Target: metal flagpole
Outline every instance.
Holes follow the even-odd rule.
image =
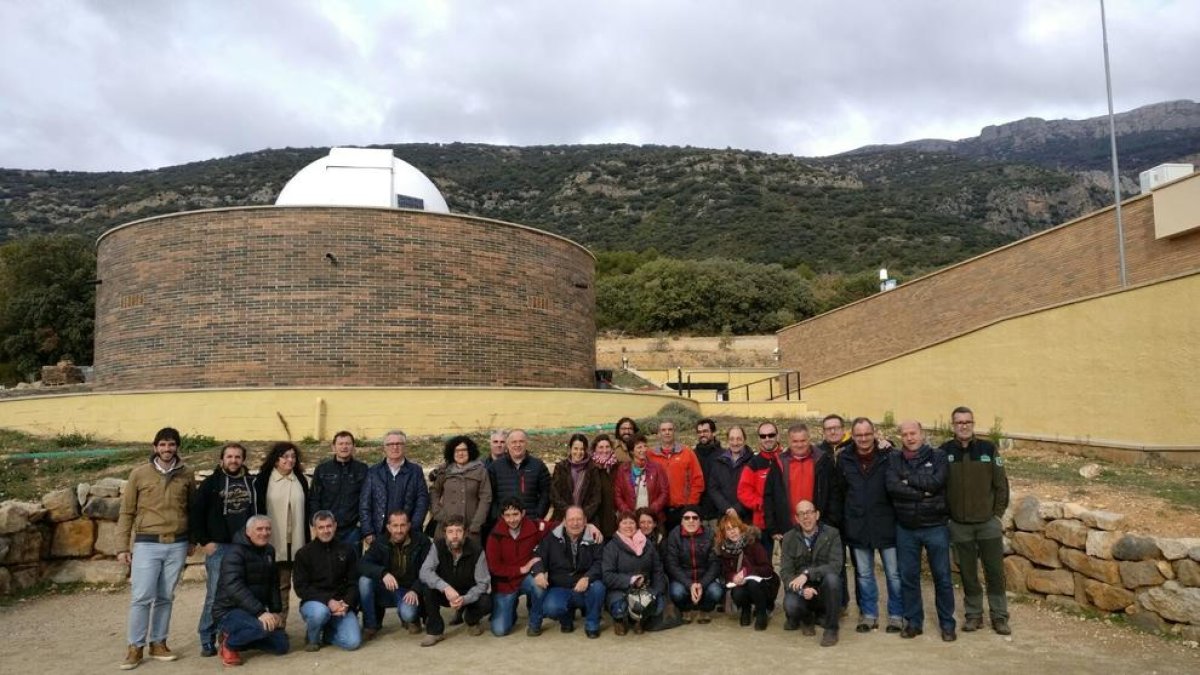
[[[1126,264],[1124,234],[1121,204],[1121,193],[1118,166],[1118,161],[1110,66],[1104,0],[1100,0],[1106,85],[1107,93],[1112,165],[1112,175],[1114,186],[1115,209],[1118,243],[1120,284],[1123,289],[1127,286]]]

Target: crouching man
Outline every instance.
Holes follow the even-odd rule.
[[[386,526],[387,538],[377,538],[371,545],[359,563],[359,591],[363,612],[363,638],[369,640],[379,631],[386,607],[395,606],[400,620],[410,633],[420,633],[420,599],[425,587],[419,580],[420,567],[429,553],[432,543],[421,531],[412,529],[408,514],[401,509],[388,514]]]
[[[574,614],[576,609],[584,609],[585,631],[588,638],[599,638],[601,615],[607,590],[602,582],[601,561],[603,549],[598,538],[588,531],[585,513],[580,506],[567,507],[563,523],[555,528],[540,542],[531,573],[535,584],[545,592],[542,598],[542,615],[559,621],[562,633],[574,632]]]
[[[222,559],[219,587],[213,603],[212,614],[219,631],[218,652],[225,666],[238,666],[242,664],[240,652],[246,649],[258,649],[281,655],[289,651],[288,637],[282,628],[281,603],[274,549],[270,544],[272,528],[271,518],[256,514],[247,520],[245,531],[235,536],[233,546]]]
[[[444,622],[440,612],[440,607],[449,607],[455,610],[462,610],[470,635],[477,636],[483,633],[482,618],[491,612],[492,600],[488,592],[490,580],[486,557],[478,544],[466,537],[465,519],[458,515],[450,515],[444,523],[445,540],[436,540],[420,569],[420,580],[425,587],[423,602],[427,613],[426,636],[421,643],[422,648],[433,646],[444,639]]]
[[[293,584],[300,601],[300,612],[306,623],[306,651],[318,651],[326,640],[346,650],[355,650],[361,643],[361,633],[356,612],[358,603],[358,545],[344,542],[336,538],[336,517],[331,511],[323,510],[314,514],[311,522],[316,537],[300,549],[294,558]]]

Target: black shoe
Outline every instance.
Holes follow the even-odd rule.
[[[815,629],[815,625],[811,623],[801,623],[801,629],[802,635],[807,636],[815,636],[816,632]]]
[[[457,610],[453,618],[449,623],[450,626],[454,626],[462,624],[464,620],[463,617],[463,610]]]
[[[787,631],[794,631],[798,630],[800,626],[799,622],[791,619],[785,619],[784,630]]]
[[[953,627],[948,629],[943,629],[941,632],[941,637],[944,642],[951,642],[956,641],[957,637],[956,631]]]
[[[600,630],[585,630],[587,638],[592,639],[596,639],[600,637]]]
[[[838,642],[838,630],[834,629],[825,629],[820,643],[820,647],[828,647],[835,646]]]
[[[982,617],[974,616],[970,617],[966,617],[962,629],[965,632],[973,632],[981,629],[983,624]]]
[[[752,609],[748,606],[741,609],[740,616],[740,625],[744,627],[750,625],[752,619],[751,610]]]
[[[560,625],[560,633],[573,633],[575,629],[574,623],[565,622],[561,622]]]
[[[903,639],[911,639],[923,634],[923,629],[910,626],[905,626],[900,633],[900,637]]]
[[[769,621],[769,615],[764,610],[756,614],[755,621],[754,630],[759,631],[763,631],[767,629]]]
[[[212,657],[217,655],[217,650],[215,646],[210,644],[206,644],[201,646],[200,655],[203,657]]]
[[[1007,619],[996,619],[992,621],[993,631],[1000,635],[1011,635],[1012,631],[1008,623]]]
[[[528,626],[526,631],[526,635],[530,637],[537,637],[541,635],[542,631],[541,627]]]
[[[868,633],[878,627],[878,620],[876,619],[863,617],[865,618],[861,618],[855,629],[857,633]]]

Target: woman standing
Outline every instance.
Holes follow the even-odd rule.
[[[271,446],[255,480],[255,488],[260,511],[272,519],[271,544],[275,551],[281,601],[281,628],[285,627],[288,614],[291,589],[292,563],[295,553],[310,540],[310,531],[307,520],[307,501],[309,485],[305,476],[299,447],[290,442],[277,442]]]
[[[775,573],[766,550],[759,540],[758,529],[744,523],[735,515],[725,515],[719,522],[713,547],[721,560],[722,578],[730,590],[732,601],[740,610],[740,625],[750,626],[753,611],[755,630],[761,631],[767,628],[770,612],[774,605],[774,599],[779,589],[779,578]]]
[[[492,496],[491,483],[487,471],[479,457],[478,445],[469,436],[461,435],[450,438],[445,444],[443,453],[444,463],[436,471],[436,476],[430,487],[431,517],[437,523],[434,538],[444,538],[444,520],[453,515],[461,516],[467,525],[467,535],[478,544],[482,544],[483,527],[491,506]]]
[[[641,633],[646,623],[662,612],[666,587],[666,581],[658,551],[638,528],[636,517],[633,512],[623,511],[617,516],[618,528],[615,537],[605,545],[601,567],[604,583],[607,590],[606,603],[614,620],[614,631],[616,635],[624,635],[631,623],[635,633]]]
[[[595,520],[600,507],[602,482],[606,479],[594,465],[589,456],[587,438],[581,434],[573,434],[568,442],[568,458],[559,461],[554,468],[551,482],[550,499],[554,512],[554,518],[560,521],[565,519],[566,508],[577,505],[583,509],[588,523]]]
[[[594,523],[606,540],[611,538],[616,529],[615,478],[619,462],[614,450],[612,441],[608,435],[600,434],[593,439],[591,450],[591,462],[596,468],[599,475],[600,501]]]
[[[661,522],[668,502],[668,490],[666,473],[658,464],[648,461],[648,443],[645,435],[637,434],[631,442],[631,462],[621,464],[617,469],[615,482],[615,498],[617,510],[633,512],[640,508],[649,508],[654,514],[655,520]]]

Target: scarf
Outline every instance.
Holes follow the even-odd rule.
[[[586,484],[586,471],[591,461],[586,457],[578,463],[568,460],[571,473],[573,504],[580,506],[583,489]]]
[[[732,557],[741,555],[748,543],[748,537],[744,536],[736,542],[731,539],[726,538],[723,543],[721,549],[722,554]]]
[[[618,462],[617,458],[611,447],[606,451],[597,450],[591,454],[591,461],[598,467],[603,470],[608,471]]]
[[[636,530],[632,537],[627,537],[623,534],[617,531],[616,535],[636,556],[640,557],[643,553],[645,547],[648,541],[644,534]]]

